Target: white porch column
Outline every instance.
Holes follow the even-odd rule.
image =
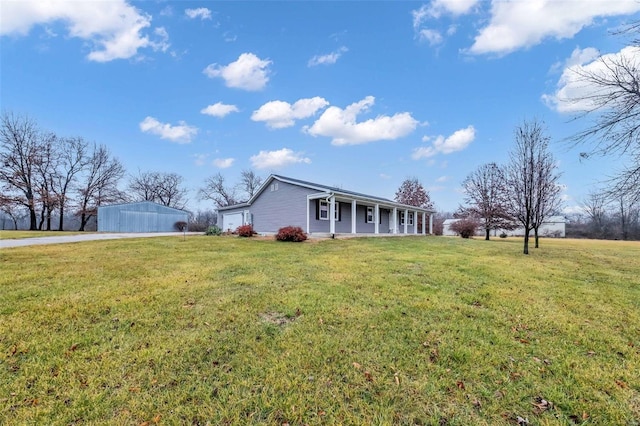
[[[380,223],[379,217],[380,213],[379,204],[375,204],[375,214],[374,221],[375,219],[374,228],[374,234],[379,234],[379,221]]]
[[[404,228],[403,233],[406,234],[408,233],[408,209],[405,209],[404,212]]]
[[[398,232],[397,223],[398,225],[397,208],[398,207],[394,207],[393,210],[393,221],[392,232],[393,234],[397,234]]]
[[[309,196],[307,196],[306,215],[306,233],[309,234],[310,228],[310,209],[309,204],[310,206],[310,201]]]
[[[356,215],[357,211],[356,200],[352,200],[351,205],[351,231],[352,235],[357,233],[357,224]]]
[[[419,212],[415,211],[417,212],[413,212],[414,234],[418,234],[418,214]]]
[[[426,212],[422,212],[422,230],[421,230],[423,235],[426,235]]]
[[[335,234],[335,217],[336,211],[335,200],[335,196],[331,196],[329,199],[330,205],[329,213],[330,231],[331,234]]]
[[[433,235],[433,215],[431,212],[429,215],[429,234]]]

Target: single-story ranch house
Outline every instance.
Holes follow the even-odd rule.
[[[364,234],[368,235],[389,234],[432,234],[433,210],[401,204],[391,200],[277,175],[270,175],[255,194],[245,203],[218,208],[219,220],[224,231],[234,231],[238,226],[251,224],[256,232],[267,235],[276,233],[281,227],[292,226],[300,227],[311,236],[333,236],[341,234]]]

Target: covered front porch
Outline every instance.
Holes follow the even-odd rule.
[[[433,233],[433,213],[427,209],[404,205],[387,201],[354,196],[337,195],[328,192],[307,195],[306,233],[312,236],[325,234],[330,236],[341,235],[415,235],[425,235]]]

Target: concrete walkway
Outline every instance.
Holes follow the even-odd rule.
[[[143,238],[169,236],[183,236],[183,232],[169,232],[165,233],[96,233],[60,236],[52,236],[17,239],[4,239],[0,240],[0,248],[21,247],[35,245],[58,244],[98,240],[106,240],[128,238]],[[201,235],[204,233],[194,232],[187,232],[186,235]]]

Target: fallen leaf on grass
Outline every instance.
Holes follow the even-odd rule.
[[[358,362],[353,362],[353,366],[357,369],[359,369],[357,370],[361,369],[361,364],[357,363]]]
[[[535,411],[537,415],[538,414],[551,409],[553,408],[553,404],[545,399],[538,397],[540,398],[536,398],[536,402],[533,402],[532,404],[536,409]]]
[[[620,380],[617,380],[615,381],[618,386],[623,389],[627,388],[628,386],[624,381]]]
[[[153,422],[157,424],[160,422],[162,416],[160,414],[156,415],[153,419]]]
[[[458,381],[457,380],[456,385],[459,389],[464,390],[465,388],[465,386],[463,382],[462,381]]]
[[[369,371],[365,371],[364,374],[365,377],[367,381],[373,381],[373,379],[372,375]]]
[[[587,354],[587,356],[593,356],[597,353],[593,351],[592,351],[588,351]]]

